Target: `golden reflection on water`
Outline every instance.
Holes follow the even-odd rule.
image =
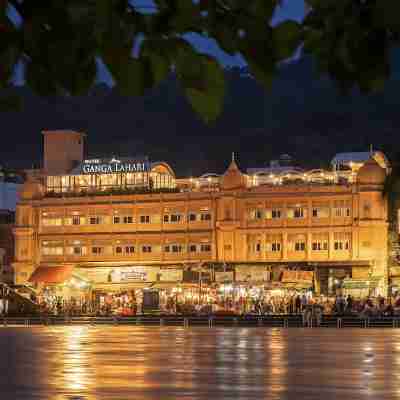
[[[63,400],[126,399],[142,400],[157,399],[216,399],[223,398],[248,399],[333,399],[400,398],[398,386],[400,375],[397,368],[400,361],[400,331],[359,330],[275,329],[251,328],[247,329],[148,327],[138,327],[104,326],[100,327],[68,326],[64,327],[34,328],[17,331],[6,340],[16,340],[18,345],[18,364],[24,369],[28,383],[25,388],[23,374],[15,374],[20,393],[13,397],[0,396],[0,400],[17,399]],[[6,393],[5,379],[0,377],[0,393]],[[0,340],[0,346],[7,342]]]

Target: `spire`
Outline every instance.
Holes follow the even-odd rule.
[[[373,153],[373,146],[374,145],[370,144],[370,154],[372,157]]]
[[[232,152],[232,159],[230,164],[228,168],[224,174],[222,178],[222,187],[224,190],[237,189],[245,186],[244,178],[235,160],[235,154],[236,153]]]

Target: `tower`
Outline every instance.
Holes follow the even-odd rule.
[[[43,167],[45,175],[56,175],[65,174],[69,172],[78,164],[83,161],[84,155],[84,139],[86,135],[80,132],[65,130],[58,130],[54,131],[43,131],[44,141],[44,154]]]

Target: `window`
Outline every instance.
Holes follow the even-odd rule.
[[[152,246],[148,245],[143,245],[142,248],[142,252],[145,253],[151,253],[152,251]]]
[[[316,234],[312,234],[312,238],[311,247],[312,251],[328,251],[328,234],[322,233],[314,233]]]
[[[202,222],[203,221],[210,221],[211,219],[211,214],[209,213],[202,213],[200,218]]]
[[[72,254],[76,256],[80,256],[85,254],[85,248],[80,246],[74,246],[72,249]]]
[[[128,254],[134,254],[135,250],[135,247],[133,246],[126,246],[125,249],[125,253]]]
[[[63,218],[60,216],[51,216],[47,215],[42,217],[42,225],[45,226],[61,226],[63,223]],[[28,223],[27,223],[23,225],[28,225]]]
[[[303,208],[296,208],[294,211],[293,217],[296,218],[303,218],[304,216],[304,212]]]
[[[64,220],[64,224],[67,225],[73,225],[75,226],[84,225],[86,220],[84,216],[80,215],[68,215]]]
[[[172,252],[177,253],[183,252],[182,251],[182,245],[172,245]]]
[[[280,219],[282,216],[282,211],[280,207],[274,206],[269,206],[265,211],[265,219]]]
[[[288,235],[288,251],[295,252],[304,252],[306,249],[306,236],[303,234],[290,234],[292,235]]]
[[[312,217],[315,218],[329,218],[329,211],[330,209],[329,202],[313,202],[312,205]]]
[[[140,218],[140,223],[150,223],[150,216],[148,215],[141,215]]]
[[[117,246],[115,250],[116,254],[122,254],[123,250],[124,249],[120,246]]]
[[[347,232],[335,232],[334,235],[334,241],[333,246],[335,251],[349,251],[350,249],[351,233]]]
[[[101,247],[96,246],[92,247],[92,254],[95,255],[99,255],[103,253],[103,248]]]
[[[95,217],[90,217],[89,219],[89,223],[92,225],[101,224],[102,222],[102,218],[99,216],[93,216]]]
[[[189,252],[193,253],[197,252],[197,246],[195,244],[191,244],[190,246],[189,244]]]
[[[42,255],[49,256],[59,256],[63,255],[64,251],[64,249],[63,242],[53,241],[45,241],[47,242],[42,242],[42,249],[41,251]]]
[[[195,222],[197,219],[197,215],[194,213],[190,213],[189,216],[189,222]]]
[[[183,250],[183,246],[179,244],[175,244],[171,245],[166,245],[164,249],[167,253],[171,252],[176,253],[181,253]]]
[[[281,210],[279,209],[272,209],[271,214],[272,219],[280,219],[281,217]]]
[[[302,219],[307,217],[307,206],[302,204],[300,205],[288,205],[287,212],[287,217],[290,219]]]
[[[322,242],[318,241],[316,242],[312,242],[312,250],[315,251],[327,251],[328,249],[328,242]]]
[[[200,251],[203,252],[211,252],[211,245],[209,244],[201,244],[200,247]]]
[[[259,220],[263,218],[263,211],[259,209],[253,209],[249,210],[249,219],[252,220]]]
[[[169,214],[171,215],[166,214],[165,216],[164,214],[164,223],[178,223],[183,221],[183,216],[180,214]]]
[[[124,216],[123,219],[124,224],[132,224],[133,222],[133,217],[131,216]]]
[[[276,242],[272,243],[271,244],[271,251],[274,252],[280,252],[281,250],[281,244]]]
[[[183,217],[179,214],[172,214],[170,217],[170,222],[172,223],[176,223],[181,222],[182,218]]]
[[[338,201],[334,201],[334,216],[337,217],[343,218],[344,217],[350,217],[351,215],[351,200],[336,200]]]

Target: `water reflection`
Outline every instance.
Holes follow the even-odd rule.
[[[400,398],[397,384],[400,374],[396,368],[400,362],[400,331],[359,330],[269,329],[255,328],[249,329],[195,328],[97,327],[72,326],[47,328],[0,328],[0,366],[4,372],[0,376],[1,399],[49,399],[53,400],[76,399],[133,399],[137,400],[160,399],[216,399],[223,398],[246,399],[330,399]]]

